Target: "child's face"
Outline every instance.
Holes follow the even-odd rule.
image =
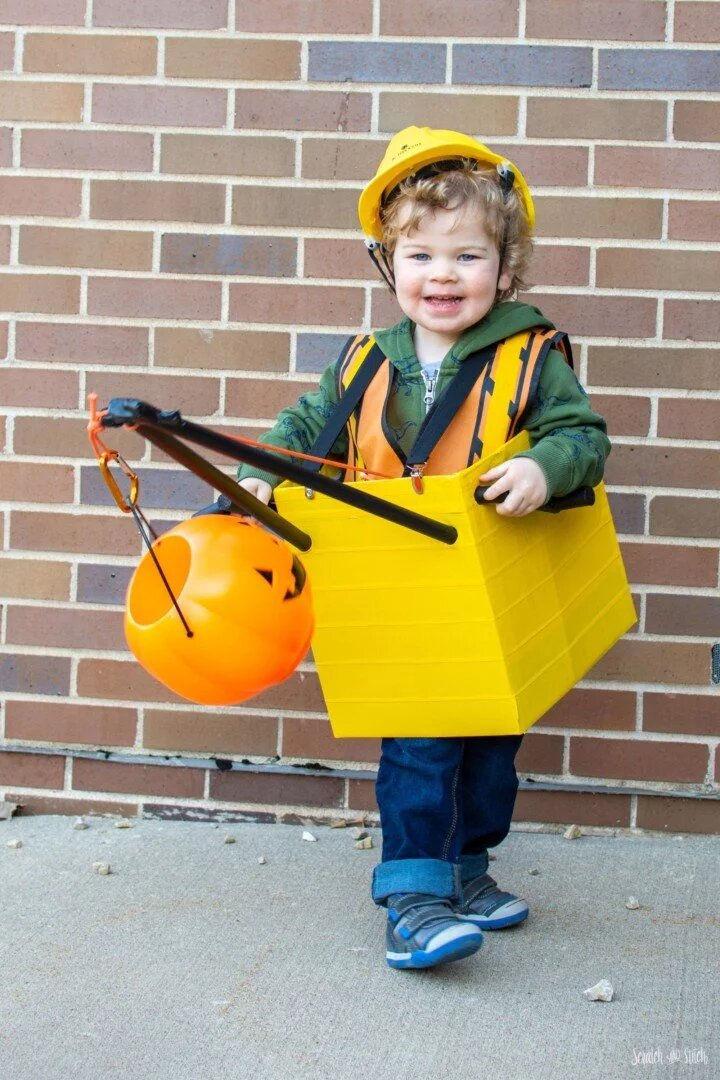
[[[499,252],[486,232],[481,217],[473,211],[438,209],[426,215],[419,229],[399,236],[393,255],[396,295],[401,309],[413,321],[441,339],[454,342],[465,329],[482,319],[495,302],[499,259]],[[503,273],[497,285],[502,291],[510,286],[510,275]]]

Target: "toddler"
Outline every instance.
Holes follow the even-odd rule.
[[[516,300],[532,254],[533,203],[527,184],[515,165],[463,133],[410,127],[393,137],[377,173],[360,195],[359,215],[370,256],[395,295],[404,317],[390,328],[350,337],[337,360],[322,375],[318,389],[282,411],[263,443],[318,454],[318,438],[359,369],[358,359],[376,364],[369,386],[325,457],[346,462],[388,475],[421,475],[423,466],[408,466],[408,457],[424,420],[470,358],[486,357],[475,387],[424,465],[425,473],[457,471],[481,457],[493,384],[488,366],[506,340],[527,331],[527,349],[520,353],[518,392],[502,416],[509,421],[504,442],[522,428],[529,432],[531,448],[483,474],[487,500],[495,500],[495,513],[514,518],[532,513],[552,497],[599,484],[610,447],[603,418],[593,411],[572,369],[569,342],[536,307]],[[382,831],[382,857],[372,873],[372,901],[387,909],[386,960],[394,968],[423,968],[474,954],[483,942],[483,932],[520,924],[528,917],[527,901],[501,889],[488,873],[488,852],[508,835],[518,784],[514,761],[523,735],[450,738],[383,738],[376,788]],[[241,485],[267,504],[280,478],[242,465],[237,474]]]

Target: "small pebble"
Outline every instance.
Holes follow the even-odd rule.
[[[372,837],[366,835],[364,838],[356,840],[354,845],[356,849],[369,849],[373,848],[373,844]]]
[[[345,828],[347,823],[344,819],[333,819],[330,823],[330,828]]]
[[[641,905],[638,900],[634,896],[630,896],[627,901],[625,905],[627,909],[634,910],[639,909]]]
[[[224,843],[227,844],[232,844],[236,843],[236,839],[233,835],[227,834],[224,838]]]
[[[317,842],[317,838],[310,832],[305,829],[302,834],[302,840],[310,842]]]
[[[128,820],[123,818],[115,822],[115,828],[122,829],[128,829],[133,828],[132,823]]]
[[[90,828],[88,823],[82,816],[77,818],[73,824],[73,829],[78,830],[84,830]]]
[[[497,858],[496,854],[490,852],[489,851],[488,856],[489,861],[495,861],[498,859]]]
[[[583,995],[590,1001],[610,1001],[613,999],[614,989],[611,983],[607,980],[603,979],[593,986],[583,991]]]
[[[538,876],[540,872],[538,868],[533,868],[529,870],[529,874],[533,876]]]
[[[563,838],[570,840],[576,839],[582,836],[582,830],[575,824],[568,827],[563,834]]]
[[[258,859],[258,863],[261,865],[266,865],[267,861],[264,855],[260,855]]]
[[[358,840],[365,838],[368,834],[366,829],[362,828],[352,828],[352,834],[355,839]]]
[[[19,839],[12,839],[7,842],[7,846],[10,848],[18,849],[22,847],[22,841]]]
[[[110,864],[103,862],[95,862],[92,866],[94,872],[99,875],[106,876],[110,874]]]

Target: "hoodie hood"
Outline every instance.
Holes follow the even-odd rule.
[[[554,324],[532,305],[516,301],[505,301],[494,305],[480,321],[465,330],[443,359],[443,366],[458,364],[469,355],[485,347],[531,327],[554,328]],[[419,366],[413,340],[414,322],[406,316],[391,328],[374,332],[374,337],[385,355],[400,369],[408,370]]]

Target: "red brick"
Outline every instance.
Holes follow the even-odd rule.
[[[32,82],[28,80],[8,80],[3,82],[3,94],[0,100],[0,119],[16,122],[23,121],[45,123],[78,123],[83,121],[83,86],[78,82]]]
[[[109,800],[96,800],[79,798],[41,797],[36,795],[20,794],[8,791],[5,796],[7,800],[18,804],[17,816],[54,815],[68,816],[73,815],[134,818],[138,816],[138,806],[125,803],[116,803]]]
[[[651,409],[649,398],[635,395],[627,397],[616,394],[606,394],[592,393],[591,407],[606,419],[609,437],[628,435],[640,435],[645,436],[649,434]]]
[[[239,31],[260,32],[277,32],[306,34],[325,33],[332,27],[332,34],[368,34],[372,28],[372,0],[357,0],[351,5],[339,5],[332,0],[265,0],[260,4],[237,4],[235,29]]]
[[[370,130],[371,108],[371,97],[369,93],[322,90],[252,89],[237,88],[236,92],[235,115],[235,128],[289,131],[321,131],[366,132]]]
[[[699,695],[646,692],[643,696],[643,729],[649,731],[659,731],[677,734],[686,734],[720,736],[720,697],[716,694]]]
[[[42,755],[0,750],[0,786],[12,785],[20,787],[62,789],[64,784],[65,757],[57,755]]]
[[[80,213],[80,200],[82,189],[82,179],[62,179],[51,176],[1,176],[0,181],[0,202],[2,206],[3,214],[21,217],[30,217],[38,215],[42,217],[78,217]]]
[[[92,387],[101,403],[117,396],[136,398],[147,401],[161,408],[180,410],[184,414],[192,414],[198,416],[209,416],[217,412],[219,405],[219,379],[209,377],[178,375],[159,375],[143,373],[124,373],[109,371],[94,373],[92,380]],[[106,437],[113,443],[114,431]]]
[[[637,808],[637,828],[679,833],[716,834],[720,833],[720,800],[716,795],[706,799],[686,799],[678,797],[639,796]]]
[[[36,408],[77,408],[79,395],[78,373],[67,371],[41,371],[35,369],[17,367],[0,370],[0,399],[5,407]]]
[[[354,326],[362,322],[364,295],[361,289],[349,287],[277,284],[244,283],[230,286],[230,319],[234,321],[265,322],[270,316],[273,323],[311,325]]]
[[[651,298],[624,297],[548,294],[532,292],[518,298],[539,307],[547,317],[573,337],[594,336],[606,336],[612,327],[612,336],[642,338],[654,336],[655,332],[657,301]]]
[[[282,758],[298,758],[306,761],[350,761],[358,763],[378,763],[380,756],[380,740],[365,738],[336,739],[326,718],[307,718],[283,717]]]
[[[21,550],[58,551],[96,554],[139,555],[141,542],[139,534],[130,521],[118,516],[56,513],[52,514],[12,511],[10,529],[11,547]]]
[[[157,702],[187,703],[149,675],[134,661],[103,659],[80,659],[78,666],[77,681],[78,694],[83,697],[127,701],[140,703],[144,701]]]
[[[227,91],[223,89],[213,89],[205,87],[137,85],[97,83],[93,87],[92,122],[121,125],[141,125],[145,127],[204,127],[219,128],[224,127],[227,113]]]
[[[674,536],[692,538],[720,538],[720,500],[716,499],[663,496],[656,496],[651,499],[650,510],[650,534],[662,536]]]
[[[315,806],[339,808],[343,807],[345,782],[340,778],[305,775],[254,773],[243,771],[210,772],[210,798],[228,802],[253,803],[274,807],[278,805]]]
[[[315,384],[286,380],[272,380],[232,379],[228,378],[226,386],[226,402],[225,411],[228,416],[238,416],[274,419],[282,408],[295,404],[303,393],[315,389]]]
[[[662,438],[686,439],[693,438],[706,438],[713,441],[720,431],[720,400],[684,399],[660,399],[658,417],[658,436]]]
[[[669,209],[668,234],[669,239],[674,239],[696,241],[707,241],[716,243],[720,241],[720,216],[715,213],[716,205],[710,201],[670,200]],[[716,120],[720,123],[720,109]]]
[[[77,702],[70,703],[23,701],[16,700],[6,702],[5,737],[9,739],[66,745],[73,744],[84,744],[106,748],[111,746],[132,747],[134,743],[137,718],[136,710],[128,708],[95,706]]]
[[[21,164],[26,168],[70,170],[152,171],[153,137],[150,133],[134,132],[24,129],[21,138]]]
[[[702,782],[706,775],[708,760],[708,746],[699,744],[665,741],[598,739],[576,736],[570,739],[570,773],[577,778],[581,776],[650,781]]]
[[[62,275],[28,274],[9,272],[0,275],[0,308],[5,311],[56,314],[75,314],[79,311],[80,289],[80,280],[78,276]]]
[[[589,40],[630,42],[635,41],[665,41],[665,3],[648,3],[644,0],[623,0],[622,5],[586,4],[559,3],[555,0],[527,0],[527,12],[526,33],[528,38],[584,41]]]
[[[604,794],[555,791],[536,791],[525,789],[518,791],[513,816],[515,821],[573,824],[600,827],[630,827],[630,797],[616,794]]]
[[[605,478],[609,484],[688,488],[720,488],[720,456],[716,450],[677,446],[649,445],[622,445],[616,443],[606,465]]]
[[[562,772],[564,738],[560,735],[543,734],[531,732],[526,734],[521,745],[516,758],[516,767],[523,773],[550,774],[558,774]]]
[[[718,549],[651,543],[634,543],[623,541],[620,546],[629,580],[633,583],[713,587],[717,580]]]
[[[82,459],[96,458],[87,436],[87,419],[57,419],[49,417],[16,416],[14,426],[14,448],[16,453],[36,456],[63,457]],[[112,436],[108,435],[113,447],[131,464],[138,462],[145,452],[145,441],[137,434],[125,428],[112,430]],[[95,375],[90,372],[88,383],[92,391]]]
[[[37,24],[77,26],[83,26],[85,21],[86,0],[2,0],[0,7],[0,17],[3,23],[22,26]]]
[[[131,764],[77,758],[73,760],[72,790],[87,790],[145,795],[172,796],[187,798],[197,798],[203,796],[205,771],[190,767],[180,768],[157,765]]]
[[[252,707],[272,710],[289,710],[305,712],[325,712],[325,704],[316,672],[295,671],[290,677],[280,684],[265,691],[252,699]]]
[[[675,17],[674,24],[673,39],[678,42],[696,42],[703,43],[720,42],[720,12],[715,2],[682,2],[676,3],[674,11]]]
[[[382,3],[380,11],[380,35],[420,37],[457,37],[482,35],[483,40],[495,37],[516,37],[518,30],[518,12],[516,3],[508,3],[503,0],[485,0],[481,5],[475,0],[457,0],[440,12],[434,0],[392,0],[392,3]]]
[[[146,709],[144,714],[143,745],[146,749],[221,754],[271,756],[276,753],[278,720],[269,716],[245,715],[239,712],[218,714],[211,711],[202,711],[198,708],[194,711],[188,710],[174,710]]]
[[[626,347],[590,345],[588,351],[588,386],[645,387],[654,390],[668,388],[678,388],[696,390],[714,390],[720,381],[720,349],[669,347],[658,348],[633,346]]]
[[[597,145],[595,151],[595,186],[600,187],[605,186],[680,190],[684,189],[705,191],[714,190],[720,185],[720,154],[710,150],[694,150],[686,148],[671,149],[666,146],[660,148],[607,146]]]
[[[16,326],[16,359],[38,362],[50,362],[75,363],[96,366],[104,364],[130,366],[146,366],[148,361],[148,328],[142,327],[102,325],[89,323],[18,322]]]
[[[157,69],[157,41],[151,37],[113,35],[30,33],[25,36],[23,55],[23,70],[27,72],[45,72],[75,75],[89,74],[133,76],[154,75]]]
[[[33,645],[73,649],[114,650],[127,651],[123,630],[123,617],[120,611],[95,611],[86,609],[23,605],[9,607],[7,614],[7,643],[19,645]]]
[[[550,727],[596,729],[635,730],[636,694],[630,691],[583,689],[574,688],[556,705],[541,717],[539,723],[543,728]]]
[[[200,320],[205,319],[215,320],[220,318],[221,308],[221,282],[166,280],[136,277],[130,278],[104,276],[88,280],[88,313],[92,315],[144,318]]]
[[[0,559],[0,595],[6,598],[16,598],[42,600],[70,600],[70,563],[58,561],[11,558],[7,552]]]
[[[591,680],[611,679],[626,682],[646,682],[675,685],[706,685],[708,676],[708,652],[706,646],[697,644],[658,642],[622,639],[588,672],[586,679]]]
[[[0,461],[0,502],[72,503],[74,487],[74,472],[71,466],[43,464],[40,468],[36,463],[29,463],[13,461]]]
[[[648,592],[646,602],[645,632],[651,634],[678,636],[702,636],[715,639],[720,623],[720,596],[653,594]]]
[[[287,372],[289,367],[290,335],[285,332],[216,329],[211,330],[173,327],[157,327],[155,331],[155,367],[198,368],[204,371],[217,370],[272,372]]]
[[[225,192],[223,185],[216,183],[161,181],[92,180],[90,214],[93,219],[128,221],[174,221],[208,223],[222,223],[224,219]]]
[[[664,304],[664,335],[667,340],[686,340],[715,342],[720,340],[720,306],[716,301],[667,299]],[[713,352],[711,356],[713,363],[718,359]]]
[[[227,27],[228,0],[206,0],[201,5],[192,0],[154,0],[149,6],[146,0],[93,0],[93,25],[111,27],[205,30],[223,29]]]
[[[8,653],[0,653],[0,686],[5,693],[19,693],[53,695],[65,695],[69,694],[71,658],[67,657],[16,654]]]

